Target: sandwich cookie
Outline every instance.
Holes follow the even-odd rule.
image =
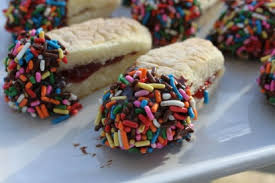
[[[173,74],[181,84],[184,84],[190,88],[191,95],[195,100],[197,104],[197,110],[201,108],[204,103],[209,103],[209,98],[214,91],[221,77],[223,76],[225,68],[224,65],[224,58],[221,52],[209,41],[203,39],[197,38],[191,38],[179,43],[175,43],[171,45],[149,51],[148,53],[138,58],[135,66],[143,68],[151,69],[155,67],[157,70],[156,75],[168,74],[166,75]]]
[[[59,114],[62,116],[53,121],[56,123],[64,120],[77,113],[81,106],[78,102],[78,98],[86,96],[96,89],[103,87],[111,83],[116,80],[120,73],[133,64],[138,56],[148,51],[151,47],[151,39],[150,34],[144,27],[134,20],[125,18],[117,18],[115,19],[96,19],[80,24],[52,31],[45,34],[41,28],[36,30],[34,29],[28,32],[24,31],[17,35],[17,39],[14,44],[10,47],[8,56],[5,60],[5,66],[7,74],[4,85],[5,100],[12,108],[22,112],[27,112],[34,116],[38,116],[43,119],[55,114]]]
[[[209,102],[209,96],[213,91],[224,72],[224,59],[222,53],[208,41],[196,38],[192,38],[181,43],[177,43],[161,48],[152,50],[137,59],[136,65],[128,70],[125,74],[121,74],[116,82],[104,93],[95,122],[95,130],[101,130],[102,142],[112,148],[118,148],[132,152],[150,153],[155,149],[160,149],[172,142],[185,140],[189,141],[193,130],[193,126],[191,121],[197,119],[198,115],[198,111],[204,104]]]

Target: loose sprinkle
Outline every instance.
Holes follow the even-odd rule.
[[[28,32],[22,32],[19,34],[15,43],[11,48],[5,63],[5,68],[7,75],[4,80],[5,81],[4,85],[5,101],[8,102],[9,106],[14,109],[23,112],[27,112],[34,117],[39,116],[42,120],[55,114],[59,116],[51,122],[55,124],[59,123],[67,119],[71,116],[77,114],[82,107],[78,102],[77,97],[74,95],[65,91],[65,86],[66,82],[55,72],[57,67],[60,65],[55,55],[60,53],[56,50],[57,46],[63,53],[64,59],[66,56],[65,48],[61,49],[59,42],[45,38],[44,32],[42,29],[34,30],[34,29]],[[43,44],[46,42],[54,42],[54,47],[49,44]],[[37,43],[37,39],[41,40]],[[14,61],[19,60],[18,63]]]
[[[155,77],[153,71],[142,68],[138,69],[132,69],[125,74],[118,77],[118,82],[113,85],[110,90],[106,91],[103,97],[103,102],[99,109],[95,122],[95,130],[97,131],[101,129],[101,138],[103,139],[102,143],[112,148],[119,148],[130,152],[151,153],[153,150],[165,147],[168,143],[180,140],[181,139],[190,140],[190,136],[189,134],[193,132],[191,121],[191,119],[195,118],[195,114],[190,104],[192,97],[184,98],[183,96],[181,99],[176,96],[172,99],[171,93],[175,90],[181,91],[182,90],[187,94],[189,88],[183,83],[179,84],[179,81],[171,75],[170,77],[163,75],[168,81],[173,78],[169,85],[164,84],[165,81],[160,78]],[[132,83],[128,76],[130,76],[136,80]],[[122,78],[126,79],[129,83],[123,82]],[[124,96],[122,101],[120,97],[120,95]],[[113,97],[119,92],[119,96]],[[191,105],[195,105],[193,100]],[[187,104],[188,108],[185,107]]]

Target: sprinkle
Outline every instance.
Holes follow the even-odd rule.
[[[145,108],[145,107],[148,103],[148,101],[146,100],[142,100],[140,106],[141,108]]]
[[[50,76],[50,72],[48,71],[42,74],[42,80],[44,80],[48,77]]]
[[[122,90],[118,90],[115,94],[115,96],[119,96],[122,92]]]
[[[44,119],[45,117],[41,110],[39,106],[36,106],[35,108],[38,114],[41,119]]]
[[[160,91],[159,90],[155,90],[155,94],[156,102],[160,103],[162,101]]]
[[[124,100],[128,97],[124,96],[120,96],[116,97],[112,97],[111,99],[112,101],[119,100]]]
[[[123,144],[120,130],[118,130],[118,135],[119,145],[122,149],[123,145]]]
[[[20,101],[19,107],[23,107],[26,106],[26,105],[28,101],[25,97],[21,102]]]
[[[153,113],[156,113],[158,111],[159,105],[160,104],[157,103],[153,104],[153,105],[151,109]]]
[[[44,117],[46,118],[50,116],[48,112],[47,108],[45,104],[42,104],[41,106],[41,110],[43,114]]]
[[[195,118],[195,115],[191,106],[189,109],[188,107],[188,113],[192,119]]]
[[[181,95],[182,95],[185,100],[185,101],[189,101],[190,98],[183,89],[180,88],[179,91]]]
[[[19,78],[24,82],[28,81],[27,80],[27,79],[24,75],[20,75]]]
[[[161,125],[159,123],[156,119],[153,119],[153,124],[158,128],[160,128]]]
[[[99,108],[96,119],[94,123],[95,126],[98,126],[100,122],[102,115],[101,111]]]
[[[150,121],[144,116],[145,115],[139,114],[138,117],[141,122],[146,126],[149,126],[150,125]]]
[[[196,103],[193,97],[191,97],[190,102],[191,107],[194,109],[196,109]]]
[[[154,120],[155,118],[151,111],[151,109],[147,106],[144,107],[144,108],[147,115],[150,120]]]
[[[167,128],[166,132],[167,136],[167,139],[170,141],[174,140],[173,139],[172,131],[171,128]]]
[[[207,104],[209,103],[208,91],[206,89],[204,92],[204,103]]]
[[[41,81],[42,77],[40,73],[41,72],[36,72],[36,76],[35,74],[36,78],[36,81],[39,83]]]
[[[170,84],[173,88],[174,91],[179,99],[182,100],[183,98],[176,86],[175,84],[174,77],[171,75],[167,76],[170,78]]]
[[[28,41],[28,43],[26,43],[16,57],[15,60],[19,61],[23,56],[27,50],[30,46],[31,45]]]
[[[106,133],[106,136],[109,144],[111,148],[115,148],[113,147],[115,146],[112,138],[109,133]]]
[[[174,119],[179,120],[186,120],[186,116],[185,115],[177,114],[179,113],[174,113],[173,115]],[[169,117],[170,117],[170,116],[169,115]],[[171,120],[171,119],[170,118],[170,120]]]
[[[25,106],[23,107],[22,108],[22,112],[25,113],[27,112],[27,107]]]
[[[171,99],[171,94],[169,93],[163,93],[162,95],[162,99],[165,100],[167,100]]]
[[[134,104],[136,107],[140,107],[141,102],[137,100],[135,102],[134,100]]]
[[[30,89],[26,89],[26,91],[31,97],[32,98],[36,98],[37,95]]]
[[[135,82],[134,81],[134,77],[133,79],[130,75],[128,75],[125,77],[127,80],[128,81],[131,83]]]
[[[48,95],[50,95],[52,90],[52,86],[50,84],[47,88],[46,93]]]
[[[54,107],[53,112],[59,114],[68,115],[69,113],[69,111],[68,110],[64,110],[56,108],[55,109]]]
[[[164,84],[152,83],[148,85],[152,86],[154,89],[164,89],[165,87],[165,85]]]
[[[173,106],[184,107],[185,106],[183,102],[176,100],[170,100],[168,101],[163,101],[159,104],[162,106]]]
[[[127,150],[130,148],[129,145],[128,138],[126,132],[122,131],[120,131],[120,133],[123,145],[124,149]]]
[[[150,92],[146,90],[141,90],[135,93],[136,98],[137,97],[140,97],[148,95]]]
[[[124,126],[127,126],[133,128],[138,128],[138,123],[127,120],[125,120],[122,122]]]
[[[64,58],[64,54],[62,49],[60,48],[58,48],[59,56],[60,59],[63,59]]]
[[[40,102],[41,101],[37,100],[35,101],[30,104],[32,108],[33,107],[40,105]]]
[[[21,103],[21,101],[25,98],[24,94],[22,94],[18,97],[17,102],[17,103]]]
[[[40,70],[43,72],[45,69],[45,60],[41,60],[40,63]],[[43,79],[43,76],[42,77]]]
[[[109,109],[117,102],[114,100],[112,101],[110,101],[110,102],[106,104],[106,108]]]
[[[119,81],[121,81],[123,83],[127,85],[129,85],[129,82],[124,78],[122,74],[120,74],[119,77]]]
[[[110,118],[113,120],[115,119],[114,108],[115,110],[116,106],[114,104],[111,108]]]
[[[137,147],[141,147],[148,146],[150,145],[150,141],[148,140],[144,141],[135,142],[135,146]]]
[[[28,69],[31,70],[33,69],[33,61],[31,59],[28,64]]]
[[[77,96],[72,93],[70,93],[70,97],[69,100],[75,101],[79,98]]]
[[[187,108],[182,107],[170,106],[169,109],[170,110],[173,112],[183,113],[187,113],[188,112]]]
[[[152,92],[154,89],[152,86],[144,83],[138,82],[137,86],[141,88],[149,91],[150,92]]]
[[[53,120],[52,121],[53,124],[57,124],[62,122],[70,118],[70,115],[63,115],[65,116],[61,116],[57,118],[56,118]]]
[[[120,146],[119,141],[118,132],[114,132],[114,146],[116,147]]]
[[[28,82],[25,86],[26,89],[30,89],[32,87],[32,83],[30,82]]]

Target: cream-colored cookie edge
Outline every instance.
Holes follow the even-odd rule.
[[[99,70],[94,73],[88,78],[82,82],[78,83],[70,83],[66,86],[66,90],[75,94],[80,98],[82,98],[90,94],[96,90],[107,86],[117,81],[119,74],[124,73],[126,69],[133,65],[135,61],[140,55],[141,54],[137,54],[135,55],[131,55],[127,56],[122,60],[120,62],[109,65],[105,67],[100,68]]]
[[[110,16],[113,10],[114,10],[120,5],[121,1],[122,0],[68,0],[67,5],[67,15],[68,19],[72,19],[73,17],[78,16],[83,13],[88,12],[90,11],[92,15],[94,11],[100,12],[98,11],[104,12],[104,11],[112,9],[112,11],[107,13],[109,13]],[[81,20],[87,20],[91,17],[87,17],[84,19]],[[92,18],[96,18],[94,17],[92,17]],[[95,13],[98,14],[100,13]]]
[[[92,62],[104,64],[108,60],[112,59],[116,57],[126,55],[134,52],[141,53],[139,52],[145,53],[151,49],[152,45],[152,41],[151,36],[147,29],[135,20],[127,18],[110,18],[106,19],[100,18],[96,19],[90,20],[80,24],[76,24],[66,27],[48,32],[47,35],[52,39],[57,40],[63,44],[68,52],[67,59],[68,57],[68,64],[61,64],[58,70],[63,70],[72,68],[76,65],[85,65]]]
[[[202,86],[204,86],[204,82],[219,71],[224,69],[224,58],[221,52],[209,41],[203,39],[197,38],[192,38],[185,41],[177,43],[164,47],[152,50],[137,59],[137,67],[144,67],[150,69],[156,67],[158,75],[165,74],[173,74],[177,79],[182,77],[186,80],[186,84],[190,87],[192,95]]]

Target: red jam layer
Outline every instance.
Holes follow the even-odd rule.
[[[193,96],[196,98],[200,99],[204,98],[204,91],[208,89],[212,83],[211,80],[211,78],[215,78],[213,79],[215,80],[217,76],[218,72],[214,74],[214,77],[213,76],[211,77],[206,81],[205,80],[204,86],[201,86]]]
[[[64,76],[67,80],[68,82],[73,83],[79,83],[85,80],[101,68],[104,67],[114,64],[123,60],[125,56],[137,54],[134,52],[127,55],[120,56],[106,61],[105,64],[97,63],[91,63],[84,65],[75,66],[74,68],[66,70],[60,72],[62,76]]]

